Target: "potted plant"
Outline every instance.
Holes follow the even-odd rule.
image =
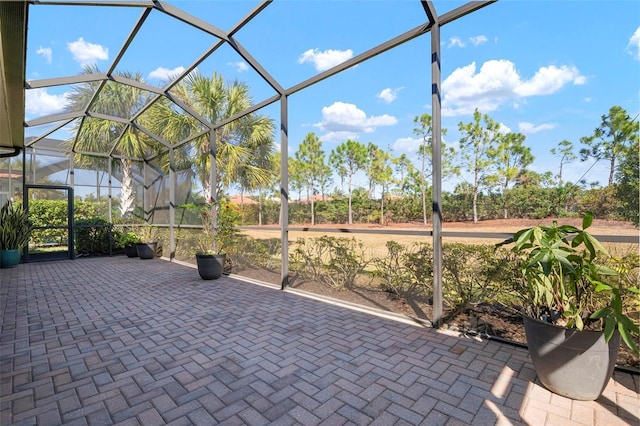
[[[518,255],[522,262],[522,278],[523,318],[529,351],[537,374],[543,385],[553,392],[573,399],[584,400],[594,400],[598,398],[606,386],[614,369],[621,338],[634,353],[638,354],[638,347],[633,337],[639,334],[638,326],[624,311],[624,296],[631,293],[635,298],[640,292],[637,286],[626,287],[616,282],[617,272],[604,264],[610,259],[608,252],[597,239],[586,231],[593,221],[593,215],[588,213],[583,217],[582,229],[569,225],[559,225],[554,221],[552,226],[536,226],[518,231],[512,238],[497,245],[513,244],[512,251]]]
[[[128,232],[124,232],[118,235],[117,241],[119,246],[123,248],[124,252],[127,257],[138,257],[136,244],[141,242],[140,238],[135,232],[129,231]]]
[[[236,226],[239,220],[239,211],[228,200],[218,201],[210,199],[203,207],[200,213],[203,226],[204,239],[201,240],[201,245],[200,250],[196,252],[196,260],[199,274],[203,280],[218,279],[228,268],[229,260],[227,257],[227,251],[234,245],[238,232]]]
[[[158,245],[156,228],[155,228],[149,224],[145,224],[140,228],[139,235],[139,241],[135,243],[138,256],[142,259],[151,259],[155,258],[157,251]]]
[[[6,202],[0,210],[0,267],[5,268],[15,267],[20,261],[21,251],[28,242],[32,231],[32,226],[28,219],[27,212],[23,209],[22,205],[11,202]]]

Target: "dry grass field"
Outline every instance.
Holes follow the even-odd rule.
[[[315,238],[325,235],[331,235],[337,237],[354,237],[358,240],[362,241],[372,256],[381,256],[386,253],[385,242],[391,240],[406,245],[410,245],[417,242],[433,242],[431,235],[407,235],[406,232],[432,232],[432,225],[410,223],[394,224],[386,226],[375,224],[361,224],[347,225],[343,224],[301,225],[290,225],[294,230],[289,230],[289,240],[293,245],[298,238]],[[471,244],[495,244],[505,239],[503,235],[482,237],[476,235],[472,236],[452,236],[448,233],[475,233],[512,234],[523,228],[529,227],[541,224],[551,225],[555,219],[561,224],[570,224],[581,228],[581,218],[549,218],[540,220],[532,219],[503,219],[480,221],[476,224],[469,222],[451,222],[443,224],[443,242],[457,242]],[[621,243],[604,243],[605,247],[614,255],[632,251],[637,251],[640,232],[631,222],[604,220],[595,220],[589,230],[595,236],[628,236],[635,237],[636,242],[631,244]],[[267,226],[259,229],[244,230],[243,233],[257,239],[280,238],[280,228],[275,226]],[[397,231],[402,234],[392,234]]]

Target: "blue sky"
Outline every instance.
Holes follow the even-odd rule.
[[[475,107],[512,131],[523,133],[536,158],[533,170],[558,172],[559,158],[550,155],[550,149],[566,138],[579,149],[581,136],[589,136],[612,105],[621,105],[634,118],[640,111],[640,5],[639,1],[528,1],[502,0],[442,27],[443,127],[449,130],[443,140],[456,147],[459,139],[458,122],[470,122]],[[430,79],[430,34],[418,38],[289,97],[289,141],[291,154],[306,134],[313,131],[321,137],[326,154],[348,138],[368,142],[414,157],[418,143],[413,132],[413,117],[431,112]],[[418,0],[382,1],[309,1],[277,0],[234,36],[285,89],[339,63],[427,21]],[[30,7],[26,79],[33,80],[79,74],[83,65],[96,64],[103,71],[108,69],[142,11],[137,8],[35,5]],[[160,86],[168,76],[191,65],[216,39],[154,10],[116,70],[140,72],[149,84]],[[275,94],[272,89],[228,46],[222,47],[197,68],[205,75],[217,71],[227,78],[247,81],[256,103]],[[169,3],[226,31],[253,8],[255,1],[197,1],[177,0]],[[65,106],[70,86],[27,91],[26,120],[60,112]],[[607,164],[575,161],[563,170],[564,180],[607,183]],[[459,1],[435,1],[436,10],[441,15],[464,3]],[[279,104],[261,110],[278,121]],[[45,127],[28,129],[26,135],[38,135]],[[70,135],[63,129],[50,136],[64,138]],[[456,180],[444,183],[444,190],[453,190]]]

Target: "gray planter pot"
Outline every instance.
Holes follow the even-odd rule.
[[[551,324],[523,315],[528,347],[530,355],[539,379],[545,387],[556,394],[577,400],[595,400],[602,394],[612,374],[620,344],[620,336],[617,331],[609,342],[605,342],[603,332],[569,329]]]
[[[157,242],[149,242],[145,243],[136,243],[137,255],[142,259],[151,259],[155,258],[157,249]]]
[[[220,255],[213,255],[197,254],[196,258],[199,276],[204,280],[211,280],[220,278],[224,272],[224,268],[226,257],[224,254]]]

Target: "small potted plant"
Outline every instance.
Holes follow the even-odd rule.
[[[140,238],[135,232],[129,231],[128,232],[124,232],[118,235],[117,241],[119,246],[123,249],[126,256],[129,257],[138,257],[136,244],[141,242]]]
[[[200,277],[206,280],[217,279],[224,273],[228,263],[227,253],[233,246],[235,242],[239,231],[236,228],[239,218],[239,210],[227,200],[217,201],[210,199],[203,207],[200,213],[203,227],[204,239],[201,240],[201,247],[196,253],[196,260]]]
[[[21,255],[21,251],[28,242],[32,231],[32,226],[28,219],[27,212],[23,209],[22,205],[11,202],[7,202],[0,209],[0,267],[5,268],[16,267],[20,261]]]
[[[149,224],[144,224],[139,231],[139,241],[135,243],[138,256],[142,259],[152,259],[156,257],[158,246],[157,235],[157,231],[154,227]]]
[[[610,259],[608,252],[597,239],[586,231],[593,221],[593,215],[588,213],[583,217],[582,229],[569,225],[536,226],[518,231],[512,238],[497,245],[510,244],[522,263],[522,281],[519,287],[524,309],[523,316],[529,351],[538,376],[544,386],[553,392],[573,399],[584,400],[594,400],[598,398],[606,386],[614,369],[621,338],[634,353],[638,354],[637,338],[639,331],[638,326],[625,310],[625,296],[630,295],[637,300],[640,289],[636,286],[625,286],[616,280],[617,271],[605,265]]]

